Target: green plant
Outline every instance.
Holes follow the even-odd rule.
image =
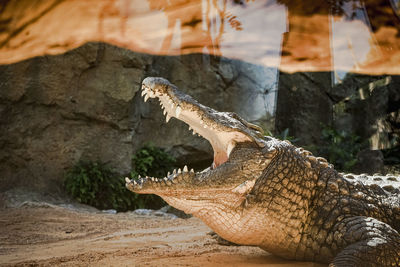
[[[175,159],[168,154],[163,150],[149,143],[147,143],[140,149],[137,152],[132,158],[132,170],[130,174],[131,178],[136,179],[139,175],[141,176],[164,177],[168,171],[172,171],[174,169]],[[159,196],[155,195],[139,195],[134,193],[135,201],[139,207],[156,208],[162,207],[165,203]]]
[[[168,154],[160,148],[154,146],[153,144],[147,143],[140,149],[137,152],[132,158],[132,164],[133,168],[131,172],[131,177],[135,178],[139,175],[143,176],[164,177],[168,171],[174,170],[175,159]]]
[[[363,142],[360,137],[354,134],[350,133],[346,131],[339,131],[329,126],[323,125],[322,133],[321,134],[322,144],[317,146],[312,149],[315,153],[324,157],[331,163],[334,164],[336,169],[346,171],[351,171],[351,170],[357,162],[357,155],[359,151],[366,147],[366,142]]]
[[[73,167],[67,171],[64,182],[64,186],[68,194],[69,194],[79,202],[93,206],[100,209],[115,209],[119,211],[123,211],[127,210],[133,206],[133,201],[132,196],[127,193],[124,184],[124,179],[114,172],[115,171],[102,162],[80,161]]]
[[[152,208],[156,209],[161,207],[166,204],[161,198],[155,195],[141,195],[133,193],[125,188],[125,179],[118,174],[111,168],[102,162],[80,161],[65,174],[64,186],[68,194],[80,202],[101,209],[115,209],[119,211],[133,210],[139,208]],[[132,161],[133,168],[130,174],[131,178],[137,179],[138,175],[144,176],[148,175],[158,177],[163,177],[166,173],[174,168],[175,159],[161,149],[150,144],[146,144],[133,156]]]

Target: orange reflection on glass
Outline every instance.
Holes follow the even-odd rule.
[[[48,1],[10,0],[1,2],[0,64],[5,64],[14,62],[38,55],[62,53],[91,41],[101,41],[124,47],[137,52],[164,55],[177,55],[193,53],[201,53],[240,59],[249,62],[277,68],[287,72],[306,71],[322,71],[337,70],[337,79],[346,71],[370,74],[400,74],[399,0],[377,0],[319,1],[321,0],[296,2],[281,0],[234,1],[220,0],[147,0],[106,0],[88,1],[74,0],[66,1],[56,0]]]

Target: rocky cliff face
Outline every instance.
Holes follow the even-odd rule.
[[[267,113],[272,96],[266,88],[271,87],[276,77],[276,70],[266,68],[238,61],[201,55],[188,55],[179,57],[164,57],[141,54],[102,43],[90,43],[59,56],[43,56],[14,64],[0,66],[0,191],[20,186],[49,191],[59,190],[65,170],[81,159],[92,160],[100,160],[108,163],[122,173],[128,172],[131,167],[131,155],[148,140],[168,150],[182,163],[193,165],[203,165],[211,159],[211,149],[208,143],[199,137],[192,136],[183,123],[173,119],[167,124],[157,103],[151,100],[144,104],[139,92],[141,81],[147,76],[161,76],[169,79],[184,91],[188,92],[201,102],[220,110],[233,111],[250,120],[258,120]]]

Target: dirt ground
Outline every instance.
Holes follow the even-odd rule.
[[[286,261],[278,258],[256,247],[234,246],[221,246],[209,235],[210,229],[197,218],[183,219],[176,219],[146,215],[137,215],[132,212],[112,214],[107,214],[96,211],[49,204],[38,204],[26,203],[18,207],[0,209],[0,266],[316,266],[320,267],[326,265]]]

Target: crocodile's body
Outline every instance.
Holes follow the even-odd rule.
[[[290,259],[332,263],[332,266],[400,266],[400,177],[391,176],[341,175],[322,158],[316,158],[309,152],[294,146],[287,142],[263,136],[260,128],[243,120],[233,113],[218,112],[199,103],[162,78],[146,78],[143,82],[143,94],[147,98],[158,98],[167,115],[167,120],[172,116],[186,122],[191,128],[209,141],[214,149],[214,165],[200,173],[188,171],[187,167],[162,179],[152,178],[141,178],[137,181],[127,179],[127,188],[138,193],[152,193],[160,196],[175,207],[200,218],[218,234],[225,239],[238,244],[258,246],[276,255]]]

